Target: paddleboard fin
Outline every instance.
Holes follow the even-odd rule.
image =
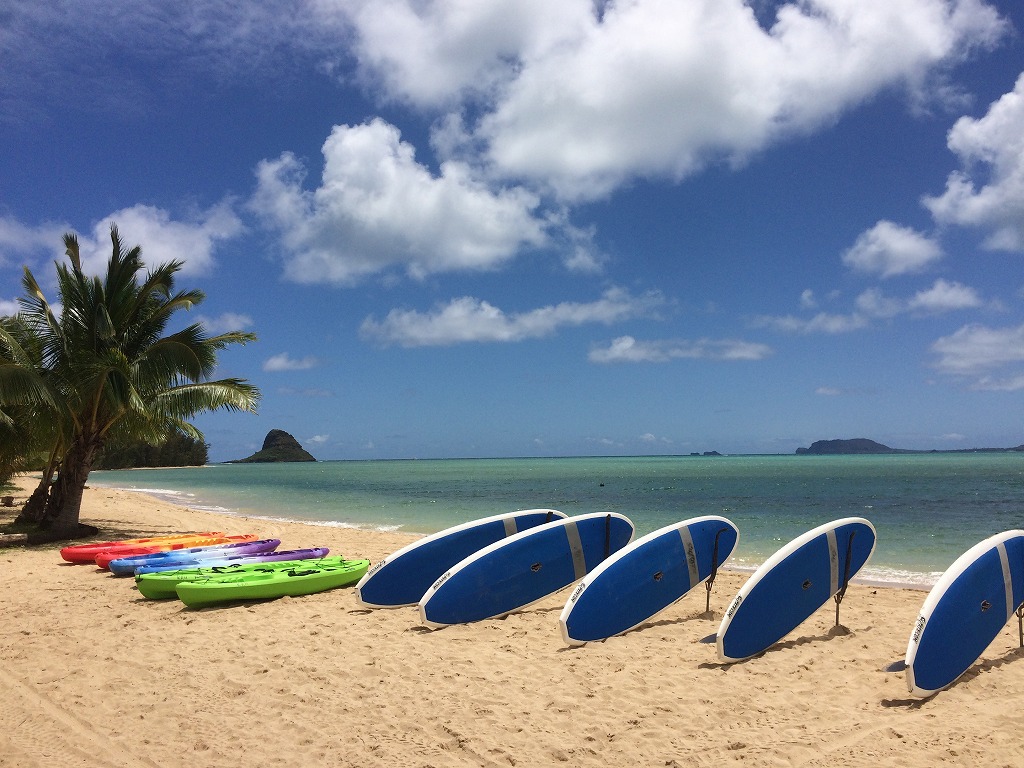
[[[834,597],[836,605],[836,613],[835,626],[840,626],[840,605],[845,595],[848,585],[850,577],[852,546],[853,540],[857,531],[852,531],[849,537],[847,547],[843,580],[840,588]]]
[[[1018,619],[1019,647],[1024,648],[1024,603],[1016,609],[1016,614]]]
[[[712,556],[712,566],[710,575],[705,582],[706,596],[706,608],[705,613],[710,612],[710,595],[717,575],[719,550],[719,540],[721,535],[730,529],[723,527],[717,531],[714,542],[714,546]]]

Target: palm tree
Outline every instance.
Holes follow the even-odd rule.
[[[112,252],[103,278],[83,273],[77,237],[70,233],[63,237],[70,264],[57,264],[57,282],[61,307],[59,319],[28,267],[24,274],[21,319],[39,341],[39,372],[59,402],[55,411],[57,476],[41,513],[33,520],[56,534],[77,532],[83,491],[96,454],[108,439],[132,437],[156,442],[175,432],[202,440],[202,434],[188,421],[198,413],[220,409],[255,412],[260,396],[258,388],[239,378],[212,379],[220,349],[256,340],[253,334],[236,331],[209,337],[198,322],[170,335],[163,335],[173,313],[198,305],[205,297],[201,291],[174,291],[174,279],[183,262],[173,260],[144,273],[140,247],[124,250],[116,226],[111,227]]]
[[[62,443],[60,431],[59,402],[41,365],[41,341],[28,327],[20,315],[0,318],[0,481],[6,481],[14,473],[40,462],[41,457],[50,454],[50,461],[44,466],[43,479],[39,488],[47,488],[55,470],[54,452],[59,450]],[[32,497],[33,503],[26,506],[42,508],[45,503],[45,492],[40,499],[38,488]]]

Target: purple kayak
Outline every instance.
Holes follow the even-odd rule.
[[[170,564],[162,562],[139,566],[134,572],[136,576],[148,573],[157,573],[189,568],[200,567],[204,569],[237,565],[249,565],[281,561],[318,559],[328,555],[329,549],[325,547],[277,551],[249,555],[237,555],[214,559],[207,559],[195,564]]]
[[[146,565],[169,565],[173,564],[177,567],[189,567],[215,559],[221,559],[234,556],[255,555],[272,552],[281,544],[280,539],[264,539],[255,541],[237,542],[150,553],[111,560],[108,567],[111,573],[120,576],[133,575],[136,568]]]

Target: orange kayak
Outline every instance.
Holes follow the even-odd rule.
[[[175,543],[187,539],[221,537],[226,534],[221,531],[185,534],[177,534],[154,537],[90,543],[65,547],[60,550],[60,554],[65,561],[76,563],[93,563],[99,553],[120,547],[156,546],[166,543]]]

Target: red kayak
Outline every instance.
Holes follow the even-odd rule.
[[[253,534],[245,534],[243,535],[224,535],[193,538],[186,541],[146,545],[132,545],[125,547],[117,547],[105,550],[96,555],[94,559],[95,564],[102,569],[108,569],[109,563],[115,559],[155,553],[159,552],[227,544],[251,542],[257,540],[257,536]]]
[[[66,561],[74,563],[94,563],[96,556],[101,553],[119,547],[155,546],[165,543],[175,543],[188,539],[216,537],[225,536],[224,532],[213,531],[187,534],[177,534],[155,537],[131,539],[83,544],[65,547],[60,550],[62,558]]]

